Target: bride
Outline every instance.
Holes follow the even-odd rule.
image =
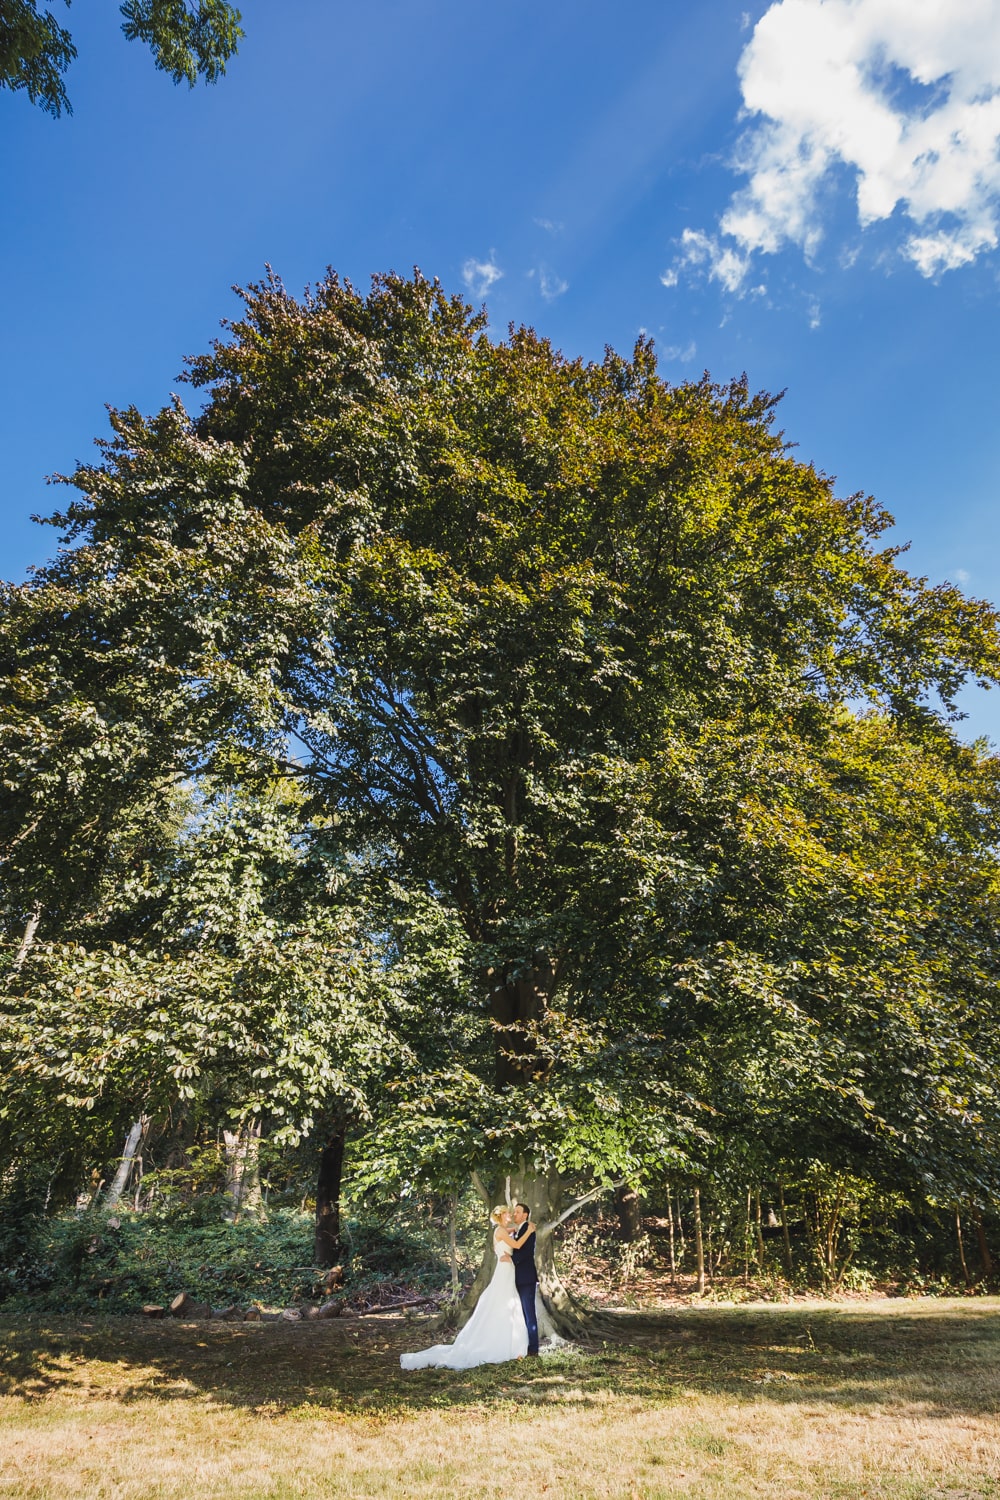
[[[494,1227],[493,1246],[497,1262],[492,1278],[479,1300],[472,1315],[451,1345],[437,1345],[418,1352],[401,1354],[400,1361],[402,1369],[410,1370],[431,1366],[466,1369],[483,1364],[499,1363],[524,1356],[527,1352],[528,1338],[524,1315],[515,1285],[513,1263],[508,1252],[516,1243],[508,1231],[511,1216],[504,1206],[493,1209],[490,1217]]]

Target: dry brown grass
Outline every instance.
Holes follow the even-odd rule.
[[[38,1321],[3,1330],[0,1364],[0,1496],[77,1500],[282,1500],[286,1497],[490,1497],[525,1476],[527,1494],[587,1500],[608,1497],[797,1500],[1000,1500],[1000,1301],[976,1300],[709,1309],[617,1317],[604,1340],[564,1357],[468,1372],[399,1372],[398,1352],[431,1340],[426,1322],[384,1317],[357,1324],[261,1325]]]

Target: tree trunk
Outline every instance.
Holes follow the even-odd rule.
[[[973,1213],[973,1218],[976,1229],[979,1252],[984,1274],[988,1278],[992,1276],[994,1268],[993,1258],[986,1239],[984,1226],[981,1212],[977,1209]]]
[[[676,1286],[675,1226],[670,1185],[668,1182],[666,1192],[667,1204],[669,1239],[669,1258],[671,1281],[671,1286]]]
[[[37,904],[30,914],[17,952],[12,966],[15,972],[21,968],[34,941],[41,916],[41,906]]]
[[[317,1179],[314,1248],[314,1262],[317,1267],[333,1267],[340,1257],[340,1202],[346,1127],[341,1126],[329,1136],[321,1152]]]
[[[700,1188],[696,1186],[693,1190],[694,1208],[694,1231],[696,1255],[697,1279],[697,1291],[699,1295],[703,1295],[705,1291],[705,1256],[701,1209]]]
[[[550,1232],[537,1235],[535,1256],[539,1279],[539,1329],[542,1339],[554,1333],[564,1338],[573,1338],[584,1331],[590,1316],[564,1284],[556,1267],[554,1235]],[[492,1206],[504,1200],[509,1185],[509,1204],[524,1202],[538,1231],[552,1224],[564,1209],[562,1180],[557,1172],[545,1173],[523,1164],[521,1168],[502,1181],[485,1184],[476,1176],[473,1180],[484,1206],[484,1218]],[[475,1281],[461,1304],[460,1325],[467,1321],[493,1274],[495,1266],[491,1226],[487,1226],[487,1233],[483,1256]]]
[[[458,1195],[452,1193],[449,1204],[449,1256],[452,1300],[457,1300],[459,1288],[458,1257],[457,1252],[457,1221]]]
[[[226,1189],[231,1201],[231,1216],[236,1221],[242,1211],[255,1212],[261,1207],[261,1194],[259,1164],[259,1150],[261,1131],[261,1121],[251,1121],[240,1128],[238,1132],[223,1131],[226,1169]]]
[[[964,1248],[960,1209],[955,1207],[955,1222],[956,1238],[961,1269],[967,1288],[973,1284],[968,1268]]]
[[[139,1117],[132,1125],[126,1140],[121,1160],[104,1201],[104,1210],[110,1210],[116,1207],[125,1189],[133,1168],[140,1143],[150,1123],[150,1117],[141,1113]]]
[[[762,1229],[762,1211],[761,1196],[759,1187],[754,1195],[755,1213],[754,1222],[757,1256],[759,1268],[763,1272],[765,1260],[765,1247]]]
[[[624,1184],[615,1191],[614,1206],[619,1222],[618,1236],[621,1240],[630,1243],[637,1239],[641,1231],[641,1202],[639,1192],[628,1184]]]
[[[501,1087],[521,1087],[538,1082],[539,1068],[536,1046],[536,1029],[543,1021],[556,981],[556,968],[545,953],[535,953],[533,967],[527,970],[521,962],[507,970],[491,970],[488,976],[490,1008],[500,1041],[495,1053],[496,1083]]]
[[[779,1178],[778,1186],[779,1204],[783,1236],[783,1246],[786,1271],[790,1281],[793,1276],[793,1265],[792,1250],[782,1182]]]

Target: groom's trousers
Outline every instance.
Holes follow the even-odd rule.
[[[528,1355],[538,1354],[539,1339],[536,1309],[536,1284],[517,1288],[528,1333]]]

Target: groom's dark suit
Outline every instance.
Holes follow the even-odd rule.
[[[533,1231],[521,1240],[527,1228],[528,1220],[513,1230],[513,1237],[520,1242],[510,1251],[514,1266],[515,1285],[518,1292],[528,1333],[528,1355],[538,1354],[538,1330],[535,1301],[538,1278],[534,1257],[536,1236]]]

